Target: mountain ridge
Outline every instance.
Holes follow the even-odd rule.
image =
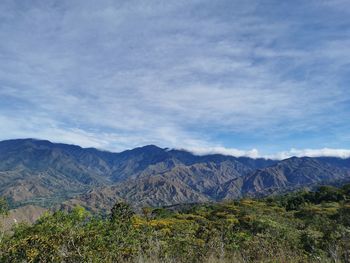
[[[80,204],[93,210],[98,209],[108,208],[117,200],[125,200],[132,203],[136,206],[161,206],[194,202],[217,201],[228,199],[241,198],[245,196],[262,196],[274,193],[293,190],[304,187],[310,187],[327,182],[346,181],[350,179],[350,159],[343,159],[332,157],[293,157],[282,160],[275,160],[259,158],[239,157],[218,154],[204,155],[196,155],[188,151],[164,148],[153,145],[148,145],[116,153],[90,148],[83,148],[79,146],[34,139],[14,139],[0,142],[0,195],[6,197],[16,206],[31,204],[36,205],[40,203],[48,207],[60,205],[67,206],[75,204]]]

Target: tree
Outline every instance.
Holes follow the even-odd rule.
[[[111,221],[113,222],[126,223],[130,223],[131,219],[134,214],[134,213],[129,204],[122,202],[117,202],[113,207],[111,210]]]
[[[8,213],[9,207],[7,202],[5,198],[0,198],[0,215],[7,215]]]
[[[0,219],[4,216],[6,216],[8,214],[9,208],[8,204],[5,198],[0,198]],[[2,231],[2,225],[0,220],[0,246],[2,241],[3,235],[4,233]]]

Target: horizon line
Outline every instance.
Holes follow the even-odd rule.
[[[6,139],[0,140],[0,142],[20,140],[24,141],[29,140],[47,142],[54,144],[62,144],[79,147],[83,149],[94,149],[100,151],[112,153],[120,153],[144,147],[153,146],[166,151],[176,150],[180,151],[184,151],[196,156],[214,155],[218,154],[219,155],[236,157],[237,158],[242,158],[242,157],[254,159],[279,160],[283,160],[295,157],[300,158],[317,158],[326,157],[333,158],[346,159],[350,158],[350,149],[340,149],[330,148],[326,147],[318,149],[300,149],[292,148],[287,151],[278,152],[274,154],[260,154],[258,150],[254,148],[250,150],[243,150],[232,148],[227,148],[222,146],[186,147],[160,147],[155,144],[148,144],[137,146],[133,148],[127,148],[121,151],[115,151],[107,149],[97,147],[89,146],[84,146],[77,144],[61,141],[52,141],[48,139],[36,138],[16,138],[12,139]]]

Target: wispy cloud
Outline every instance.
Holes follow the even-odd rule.
[[[259,1],[146,1],[65,1],[25,2],[1,1],[0,6],[0,100],[0,138],[36,137],[114,150],[154,143],[164,147],[207,149],[237,155],[260,156],[255,150],[243,151],[229,149],[236,135],[258,138],[260,147],[268,147],[271,142],[281,151],[292,147],[339,148],[350,148],[350,139],[345,139],[350,126],[345,120],[350,119],[349,66],[350,21],[344,1],[302,1],[264,5]],[[310,136],[319,137],[313,145],[308,145]],[[308,138],[298,137],[300,133],[308,133]],[[220,133],[232,134],[221,139]],[[239,145],[246,149],[250,145]],[[329,142],[323,138],[333,138]],[[321,130],[326,136],[320,135]]]
[[[264,156],[260,156],[258,150],[256,149],[247,150],[247,151],[231,148],[227,148],[218,146],[216,147],[201,147],[184,149],[194,154],[199,155],[203,155],[220,154],[229,156],[240,157],[261,158],[265,158]]]

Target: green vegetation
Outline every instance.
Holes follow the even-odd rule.
[[[8,213],[9,206],[8,205],[7,200],[6,202],[5,198],[0,198],[0,216],[5,215]]]
[[[81,207],[76,207],[70,212],[59,211],[52,214],[47,213],[33,225],[20,224],[14,227],[13,231],[4,236],[0,244],[0,262],[350,262],[350,184],[341,188],[323,187],[314,192],[305,191],[257,200],[245,199],[215,204],[188,205],[169,208],[144,208],[141,215],[134,214],[128,205],[119,202],[114,206],[109,216],[93,215]]]
[[[5,198],[0,198],[0,220],[5,216],[8,214],[9,207],[7,202]],[[4,234],[4,233],[2,230],[1,220],[0,223],[0,246],[1,248],[2,241]]]
[[[36,197],[34,197],[19,201],[15,201],[11,198],[7,198],[8,206],[12,209],[18,208],[22,206],[28,205],[41,206],[39,207],[49,208],[53,206],[61,203],[80,194],[84,193],[84,190],[76,191],[72,190],[68,191],[63,190],[63,191],[54,193],[54,196]],[[89,189],[84,187],[85,191]]]

